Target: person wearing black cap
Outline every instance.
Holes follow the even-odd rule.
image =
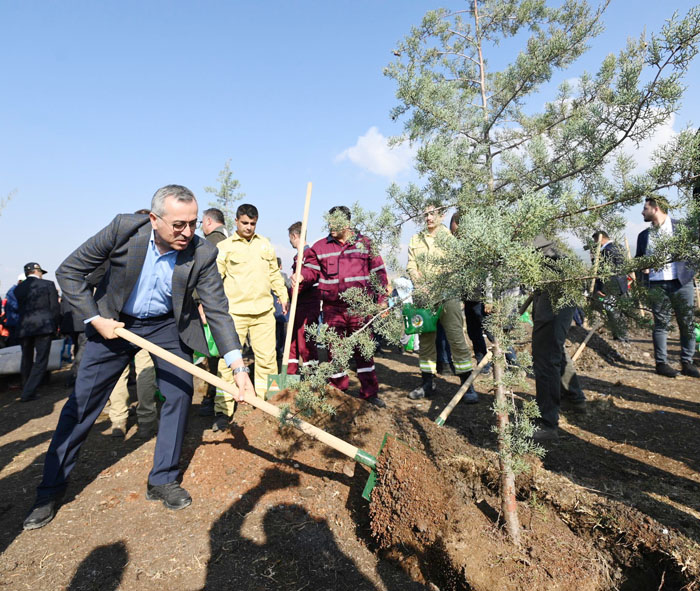
[[[38,263],[32,262],[24,266],[26,279],[13,291],[18,303],[19,318],[19,336],[22,350],[21,371],[23,386],[21,401],[28,402],[37,398],[36,391],[42,380],[48,364],[52,336],[56,333],[60,316],[60,309],[57,291],[52,281],[41,279],[46,272]]]

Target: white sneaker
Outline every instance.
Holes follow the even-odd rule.
[[[431,396],[435,394],[436,388],[434,384],[433,387],[429,394],[428,393],[427,397],[423,386],[420,386],[409,393],[408,396],[411,399],[415,400],[425,398]]]

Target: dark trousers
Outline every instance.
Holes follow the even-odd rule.
[[[575,311],[575,307],[564,307],[554,313],[549,296],[546,292],[534,296],[533,309],[532,355],[536,386],[536,399],[543,423],[549,427],[557,427],[558,423],[562,389],[565,389],[572,400],[585,400],[585,396],[564,345]]]
[[[464,305],[467,333],[472,343],[475,357],[478,364],[487,352],[487,345],[484,336],[483,320],[485,315],[483,302],[479,301],[468,301],[464,300]]]
[[[87,338],[84,332],[74,333],[75,337],[73,340],[74,344],[74,352],[73,364],[71,370],[71,374],[74,382],[77,377],[78,372],[87,340]]]
[[[52,338],[52,334],[45,334],[26,337],[22,337],[21,342],[22,355],[21,364],[21,374],[23,386],[22,398],[27,398],[34,395],[43,378],[47,368],[49,359]]]
[[[218,366],[220,357],[207,357],[207,368],[208,372],[214,376],[218,376]],[[216,392],[216,387],[211,384],[208,384],[207,391],[204,396],[204,398],[209,398],[213,400],[215,396]]]
[[[438,321],[437,325],[435,347],[436,345],[437,359],[437,364],[449,365],[452,361],[451,349],[444,329],[439,321]]]
[[[79,451],[90,430],[106,403],[119,377],[139,349],[123,339],[105,340],[98,336],[89,338],[85,346],[74,390],[64,406],[55,432],[45,459],[43,479],[38,489],[38,499],[52,498],[65,489],[68,477],[76,463]],[[154,356],[158,386],[165,400],[162,407],[153,464],[148,480],[152,485],[162,485],[176,480],[179,474],[178,466],[193,389],[193,380],[190,374]],[[127,329],[187,361],[192,361],[192,350],[180,340],[175,321],[172,316],[141,320],[125,316],[119,319],[125,323]]]

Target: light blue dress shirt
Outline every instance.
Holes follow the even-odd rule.
[[[172,312],[172,278],[178,251],[172,250],[162,254],[159,251],[155,242],[154,230],[152,230],[145,258],[140,275],[129,297],[122,308],[122,313],[141,319],[164,315]],[[235,361],[242,358],[241,350],[232,350],[224,355],[225,362],[229,366]]]
[[[140,275],[129,297],[122,308],[122,312],[130,316],[141,318],[160,316],[172,312],[172,277],[178,252],[173,249],[161,255],[155,243],[154,231],[152,230],[145,258]]]

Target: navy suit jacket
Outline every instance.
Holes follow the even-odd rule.
[[[595,289],[607,295],[621,295],[628,292],[627,275],[615,275],[604,280],[596,279]],[[624,254],[618,245],[613,242],[608,242],[601,251],[601,257],[616,270],[624,264],[625,260]]]
[[[64,296],[69,302],[81,321],[98,315],[116,320],[138,280],[146,255],[152,229],[148,215],[139,214],[120,214],[109,225],[79,247],[60,265],[56,275]],[[178,252],[172,278],[172,300],[174,316],[182,341],[193,350],[206,353],[208,349],[197,307],[192,295],[196,287],[215,341],[222,354],[241,347],[232,318],[228,312],[228,303],[216,263],[217,249],[196,234],[186,249]],[[105,262],[109,263],[104,276],[94,292],[87,277]],[[89,325],[86,331],[88,337],[96,333]]]
[[[14,289],[14,294],[18,302],[19,318],[19,338],[25,337],[43,335],[55,333],[59,323],[60,310],[57,291],[53,282],[31,275]]]
[[[695,273],[693,269],[684,261],[676,261],[677,277],[681,284],[684,285],[693,280]],[[647,252],[649,241],[650,228],[647,228],[638,235],[635,257],[645,256]],[[644,284],[648,284],[649,280],[649,275],[645,273],[642,276],[642,280]],[[675,232],[678,221],[674,219],[671,219],[673,231]]]

